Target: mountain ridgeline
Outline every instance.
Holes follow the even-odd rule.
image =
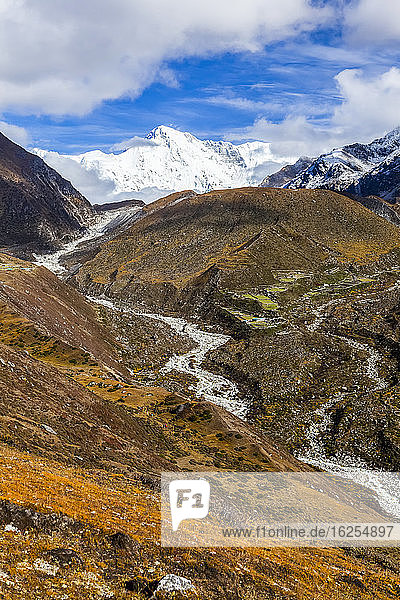
[[[293,179],[306,170],[314,161],[314,159],[307,157],[300,157],[294,164],[290,164],[283,167],[277,172],[267,176],[264,178],[259,187],[271,187],[275,188],[284,187]]]
[[[66,180],[37,156],[28,152],[0,133],[0,214],[1,218],[0,247],[12,247],[15,253],[23,256],[32,252],[53,251],[63,243],[84,232],[87,226],[93,221],[94,212],[89,202]]]
[[[284,187],[290,189],[329,189],[348,193],[363,197],[376,196],[381,198],[389,204],[398,204],[400,197],[400,127],[386,135],[367,144],[354,143],[322,155],[315,159],[307,161],[303,166],[300,159],[296,164],[285,167],[275,174],[264,179],[260,186]]]

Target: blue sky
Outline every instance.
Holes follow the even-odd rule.
[[[0,35],[5,47],[10,30],[13,35],[11,47],[19,46],[16,57],[8,49],[0,60],[0,116],[4,131],[25,144],[72,154],[97,148],[107,151],[114,145],[134,136],[143,136],[160,123],[191,132],[200,138],[225,139],[236,143],[254,138],[271,142],[277,154],[313,154],[348,141],[370,139],[400,124],[397,108],[400,104],[400,3],[396,0],[368,0],[315,2],[304,0],[221,0],[217,10],[214,2],[182,0],[88,0],[84,8],[74,0],[68,3],[57,0],[23,0],[20,4],[5,0],[5,8],[0,9]]]

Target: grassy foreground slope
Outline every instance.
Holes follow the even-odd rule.
[[[60,463],[0,446],[0,493],[3,500],[0,504],[0,520],[13,527],[0,531],[0,588],[5,598],[41,600],[66,596],[72,600],[115,598],[144,600],[149,593],[131,593],[124,588],[127,581],[149,582],[156,581],[166,574],[173,573],[188,578],[194,585],[193,591],[183,595],[178,593],[160,594],[159,598],[266,599],[345,600],[363,598],[396,599],[400,590],[400,576],[396,555],[387,551],[358,551],[346,554],[343,550],[280,549],[276,550],[247,549],[160,549],[158,493],[140,482],[98,471],[61,467]],[[69,549],[68,560],[61,561],[59,549]]]

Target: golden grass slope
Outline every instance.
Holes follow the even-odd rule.
[[[68,344],[82,349],[90,354],[109,368],[124,374],[128,373],[122,364],[118,362],[116,349],[118,345],[112,333],[99,324],[95,310],[89,302],[72,287],[64,283],[48,270],[28,262],[20,260],[5,254],[0,254],[0,300],[18,314],[35,323],[44,332]]]
[[[393,555],[384,550],[380,551],[347,553],[339,549],[281,549],[273,550],[251,549],[161,549],[159,545],[159,507],[158,493],[139,482],[112,476],[103,472],[88,472],[82,469],[61,467],[57,462],[14,451],[0,446],[0,498],[12,503],[14,507],[31,506],[39,515],[37,527],[24,527],[16,520],[16,531],[0,531],[0,586],[5,598],[14,600],[60,598],[66,593],[71,600],[110,598],[145,598],[124,590],[124,582],[135,577],[144,577],[151,580],[171,572],[189,578],[195,586],[194,593],[186,597],[216,600],[221,598],[269,600],[273,599],[330,600],[371,599],[395,600],[400,592],[400,578]],[[44,571],[48,562],[48,552],[56,547],[67,547],[75,551],[84,561],[84,566],[60,568],[54,573]],[[119,550],[111,546],[109,536],[117,531],[129,534],[134,544],[132,550]],[[41,515],[49,515],[55,524],[59,518],[64,527],[41,526]]]

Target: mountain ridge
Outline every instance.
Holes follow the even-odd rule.
[[[199,193],[204,193],[216,188],[239,187],[255,185],[276,166],[287,163],[288,160],[277,161],[271,153],[269,142],[248,142],[238,145],[223,141],[201,140],[187,132],[182,132],[167,126],[158,126],[141,139],[134,138],[130,147],[128,142],[124,151],[106,154],[98,149],[77,155],[64,155],[49,151],[38,149],[33,150],[42,158],[62,172],[64,168],[73,169],[67,173],[76,173],[79,168],[100,180],[103,184],[107,183],[113,187],[113,192],[109,194],[108,201],[125,199],[128,194],[147,201],[157,199],[168,194],[188,189],[192,189]]]
[[[90,204],[84,196],[73,187],[71,183],[49,166],[38,156],[27,151],[0,133],[0,212],[2,220],[2,227],[0,233],[0,246],[13,247],[15,251],[23,254],[28,249],[48,251],[56,249],[61,243],[83,232],[93,219],[95,214]]]
[[[299,172],[289,181],[283,182],[282,187],[290,189],[328,189],[355,194],[362,197],[373,196],[378,196],[389,203],[396,204],[400,195],[400,126],[381,137],[367,144],[356,143],[347,145],[333,150],[314,159],[304,170]]]
[[[260,187],[285,187],[285,183],[286,184],[303,172],[312,164],[315,159],[308,157],[305,156],[301,157],[293,164],[286,165],[279,170],[275,173],[268,175],[264,178],[260,184]]]

